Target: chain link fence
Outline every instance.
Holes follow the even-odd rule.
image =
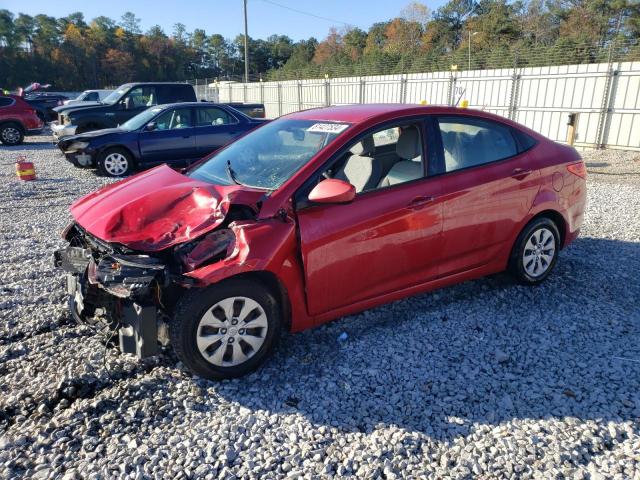
[[[191,81],[200,99],[223,102],[264,103],[269,118],[308,108],[359,103],[420,103],[455,106],[465,102],[471,108],[482,109],[515,120],[557,141],[567,141],[569,115],[573,115],[576,147],[616,148],[640,150],[640,47],[635,43],[612,43],[606,46],[578,46],[562,49],[556,48],[541,52],[494,54],[468,58],[465,64],[457,55],[445,57],[431,63],[418,57],[410,65],[380,64],[370,70],[361,65],[321,70],[313,77],[291,79],[282,71],[266,73],[261,81],[244,83],[230,79],[202,79]]]

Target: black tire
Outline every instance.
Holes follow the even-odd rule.
[[[203,289],[189,290],[177,303],[169,329],[170,341],[177,356],[189,370],[202,377],[214,380],[236,378],[247,374],[257,369],[274,349],[280,336],[282,325],[281,308],[274,295],[262,283],[249,279],[230,279]],[[221,335],[223,330],[212,327],[200,327],[200,322],[204,315],[220,302],[234,297],[245,297],[258,303],[266,317],[267,328],[263,342],[257,350],[249,350],[250,355],[248,359],[236,365],[225,366],[217,365],[205,359],[198,346],[198,337],[199,329],[212,328],[215,335]],[[212,343],[205,351],[212,349],[211,359],[219,349],[223,349],[226,358],[235,354],[234,348],[251,349],[239,334],[245,329],[241,328],[248,315],[238,323],[238,336],[234,335],[237,345],[229,344],[229,339],[225,337]],[[236,300],[233,304],[234,311],[243,306],[236,307],[241,300]],[[231,318],[238,321],[239,314],[233,313],[238,316]]]
[[[111,177],[121,177],[129,175],[134,169],[134,161],[133,156],[127,149],[115,147],[106,150],[99,155],[97,161],[97,168],[100,175]],[[116,158],[119,159],[123,159],[126,164],[123,168],[117,169],[113,166],[113,163]]]
[[[561,237],[557,226],[554,221],[546,217],[539,217],[528,223],[519,235],[512,250],[509,262],[509,272],[521,283],[527,285],[535,285],[544,281],[551,273],[557,261],[561,243]],[[537,236],[543,233],[545,241],[541,246],[538,259],[535,251],[527,248],[528,240],[533,240],[532,236],[535,232]],[[539,274],[532,274],[531,269],[536,267],[535,262],[541,269]],[[525,261],[525,249],[532,256],[533,260]],[[553,251],[551,255],[551,244],[548,234],[543,232],[548,232],[553,236]],[[552,257],[550,261],[545,260],[548,256]]]
[[[0,125],[0,141],[5,145],[10,146],[14,146],[18,145],[22,143],[24,139],[24,132],[22,128],[19,124],[12,122],[8,122]]]

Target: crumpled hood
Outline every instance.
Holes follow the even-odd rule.
[[[71,213],[79,225],[93,235],[105,241],[119,243],[135,250],[146,251],[157,251],[195,238],[215,228],[222,223],[232,202],[254,207],[265,192],[237,185],[229,186],[214,185],[187,177],[164,165],[155,168],[102,188],[74,202],[71,207]]]

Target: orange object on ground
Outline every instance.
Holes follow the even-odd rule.
[[[16,173],[19,179],[25,181],[30,181],[36,179],[35,167],[32,162],[26,161],[26,157],[19,157],[15,165],[16,169]]]

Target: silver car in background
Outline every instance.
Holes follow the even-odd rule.
[[[98,89],[96,90],[86,90],[84,91],[74,99],[64,101],[64,105],[77,104],[85,102],[100,102],[114,90]]]

